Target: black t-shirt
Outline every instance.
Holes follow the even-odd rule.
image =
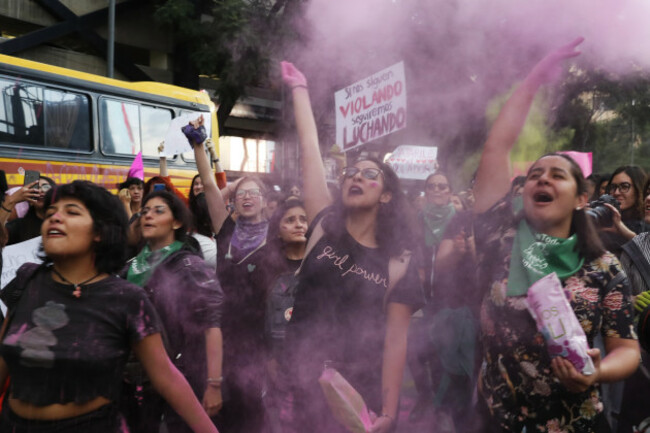
[[[442,308],[458,308],[462,306],[469,306],[477,313],[480,302],[480,297],[477,291],[476,276],[476,263],[468,249],[464,256],[458,260],[456,267],[435,273],[433,293],[433,299],[430,306],[433,311],[437,311]],[[471,211],[462,211],[454,215],[447,225],[442,240],[453,240],[458,236],[462,235],[466,238],[472,235],[472,226],[473,220]]]
[[[227,257],[230,243],[235,227],[235,221],[229,217],[224,221],[223,225],[216,238],[217,246],[217,274],[223,290],[224,296],[223,315],[221,321],[221,325],[224,341],[224,371],[227,373],[243,363],[253,365],[262,363],[260,356],[264,356],[264,333],[267,285],[270,278],[268,274],[276,272],[268,264],[267,259],[270,254],[269,245],[265,245],[243,257],[235,250],[231,249],[232,258]]]
[[[24,217],[15,219],[7,223],[6,227],[8,234],[8,240],[7,245],[10,245],[18,243],[37,237],[41,235],[40,231],[43,220],[37,216],[34,208],[30,206],[29,210]]]
[[[48,269],[29,263],[19,269],[16,277],[2,291],[1,298],[14,313],[0,348],[0,353],[7,364],[11,378],[10,396],[38,406],[54,404],[83,403],[100,396],[116,402],[120,392],[123,369],[133,343],[159,331],[155,310],[140,287],[114,276],[83,286],[81,296],[76,298],[70,285],[54,282]],[[16,295],[24,288],[22,295]]]
[[[305,259],[300,274],[292,317],[288,327],[286,345],[290,368],[295,369],[298,386],[310,387],[315,384],[326,360],[336,361],[334,365],[353,386],[359,391],[373,410],[378,410],[377,404],[381,404],[381,371],[383,348],[386,327],[385,298],[388,287],[388,256],[381,253],[378,249],[365,247],[354,240],[342,226],[342,233],[335,234],[325,233]],[[414,312],[423,305],[423,294],[415,263],[411,260],[406,274],[395,286],[390,293],[386,303],[399,303],[409,305]]]

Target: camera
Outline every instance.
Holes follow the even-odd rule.
[[[620,204],[614,197],[608,194],[603,194],[596,200],[589,203],[590,208],[586,212],[592,219],[592,220],[597,227],[610,227],[613,223],[613,211],[604,205],[608,203],[620,211]]]

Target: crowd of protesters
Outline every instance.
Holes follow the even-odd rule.
[[[302,179],[274,189],[255,175],[228,183],[200,119],[182,128],[194,152],[198,171],[186,195],[172,183],[162,157],[159,175],[148,179],[132,176],[119,185],[116,196],[87,180],[58,185],[45,176],[6,195],[0,209],[0,244],[7,245],[42,236],[41,264],[24,264],[0,294],[8,312],[0,332],[0,385],[4,386],[0,423],[1,432],[221,432],[225,433],[346,432],[323,384],[324,370],[337,370],[364,400],[369,416],[359,415],[368,433],[388,433],[428,418],[430,432],[642,432],[650,422],[650,407],[643,398],[650,390],[650,361],[644,349],[650,337],[650,177],[638,166],[621,166],[609,174],[592,174],[586,179],[576,161],[561,153],[546,154],[532,164],[526,176],[509,177],[510,154],[538,89],[552,81],[565,61],[577,55],[578,40],[543,57],[511,95],[489,132],[472,188],[462,191],[452,186],[453,172],[438,170],[427,177],[409,201],[392,167],[369,155],[349,162],[335,188],[327,183],[306,78],[293,64],[282,62],[282,77],[291,94],[300,150]],[[563,356],[551,356],[526,302],[528,288],[550,273],[557,275],[588,343],[593,372],[585,373]],[[406,367],[413,378],[418,396],[407,419],[399,419],[401,391]]]

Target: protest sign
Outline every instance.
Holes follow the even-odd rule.
[[[1,286],[3,289],[15,276],[17,271],[23,264],[28,262],[37,263],[43,262],[38,257],[38,253],[42,238],[40,237],[35,238],[19,243],[7,246],[2,250],[2,263]],[[7,311],[3,304],[2,309],[3,314]]]
[[[406,127],[406,92],[404,66],[404,62],[400,62],[340,90],[335,93],[336,127],[336,140],[344,152],[366,143],[387,135]]]
[[[202,114],[204,120],[203,124],[206,130],[207,137],[211,137],[211,120],[210,115],[198,113],[189,113],[173,119],[165,136],[164,149],[160,154],[160,156],[170,157],[188,151],[192,151],[192,148],[188,141],[187,137],[183,133],[181,129],[191,121],[198,119]]]
[[[437,156],[437,147],[403,145],[397,147],[386,161],[401,179],[412,179],[425,180],[431,173],[435,172],[438,167]]]
[[[592,164],[592,152],[563,151],[559,151],[558,153],[563,154],[569,156],[574,159],[581,169],[585,178],[592,174],[593,167]]]

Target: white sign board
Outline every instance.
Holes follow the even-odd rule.
[[[204,120],[203,124],[206,130],[207,137],[211,137],[211,117],[209,113],[194,113],[190,114],[186,114],[173,119],[165,136],[164,149],[160,154],[160,156],[171,157],[178,154],[193,150],[187,138],[180,129],[189,124],[189,122],[197,119],[202,115]]]
[[[413,179],[424,180],[431,174],[436,171],[438,167],[437,156],[437,147],[404,145],[396,148],[395,150],[386,161],[395,171],[399,178],[406,179]]]
[[[42,262],[38,257],[39,248],[41,243],[41,236],[19,243],[7,246],[2,250],[2,262],[1,287],[4,288],[15,276],[18,269],[27,262],[38,263]],[[3,314],[6,314],[6,307],[1,305]]]
[[[336,127],[336,141],[344,152],[366,143],[382,137],[406,127],[406,91],[404,67],[404,63],[400,62],[342,89],[335,93]]]

